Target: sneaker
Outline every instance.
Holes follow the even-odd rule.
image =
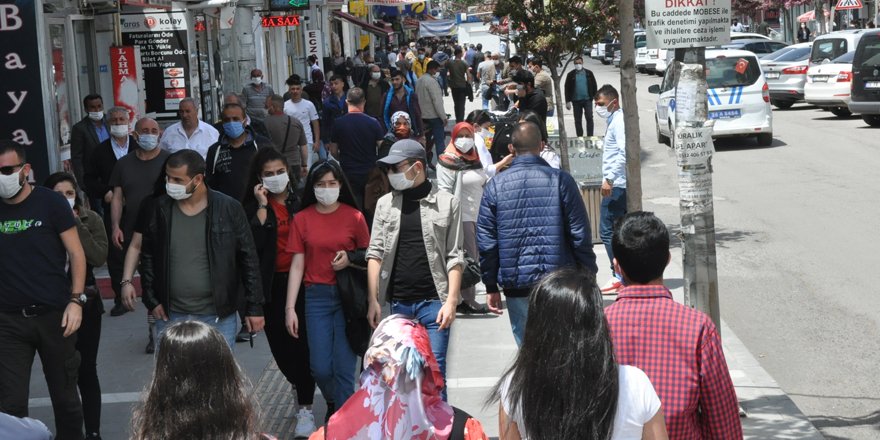
[[[148,354],[154,354],[155,352],[155,345],[154,340],[151,336],[145,348],[145,353]]]
[[[125,308],[125,306],[120,303],[121,304],[116,304],[111,310],[110,315],[114,317],[123,315],[129,311]]]
[[[622,282],[616,277],[612,276],[612,278],[608,280],[605,285],[601,287],[601,293],[604,295],[612,295],[617,293],[622,286]]]
[[[315,432],[316,428],[314,420],[314,416],[312,411],[304,408],[301,408],[296,415],[296,426],[294,432],[294,438],[308,438],[311,434]]]
[[[237,335],[235,339],[236,342],[247,342],[251,340],[251,336],[246,327],[242,327],[240,331]]]

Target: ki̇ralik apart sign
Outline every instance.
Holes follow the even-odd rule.
[[[647,47],[653,49],[662,48],[667,49],[717,46],[730,43],[730,26],[731,0],[646,0],[647,40]]]

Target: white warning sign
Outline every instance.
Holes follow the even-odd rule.
[[[730,30],[731,0],[646,0],[647,48],[674,48],[707,47],[730,43]]]

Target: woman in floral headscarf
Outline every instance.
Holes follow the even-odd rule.
[[[478,250],[476,238],[476,224],[483,192],[483,188],[489,177],[482,164],[475,142],[475,128],[471,123],[462,122],[455,125],[452,131],[451,141],[442,155],[438,158],[437,177],[438,188],[454,195],[459,199],[460,203],[464,244],[464,248],[472,258],[478,258]],[[476,302],[476,295],[475,286],[461,290],[462,302],[457,309],[458,313],[473,314],[484,314],[488,312],[487,307]]]
[[[363,208],[369,225],[372,225],[372,218],[375,213],[375,209],[379,198],[391,191],[386,171],[379,166],[369,172],[365,190],[364,203]],[[394,143],[400,140],[413,138],[411,118],[407,112],[399,111],[393,114],[391,118],[392,127],[386,134],[379,146],[377,159],[381,159],[385,157]]]
[[[364,370],[361,376],[361,387],[329,420],[326,430],[320,430],[311,436],[311,440],[391,439],[396,440],[487,440],[481,424],[462,411],[452,407],[442,400],[440,393],[444,385],[443,378],[430,346],[430,341],[426,329],[416,321],[402,315],[392,315],[382,321],[373,334],[370,345],[364,357]]]

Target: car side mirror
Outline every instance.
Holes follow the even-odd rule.
[[[649,86],[648,91],[649,93],[654,94],[660,94],[660,86],[656,84]]]

